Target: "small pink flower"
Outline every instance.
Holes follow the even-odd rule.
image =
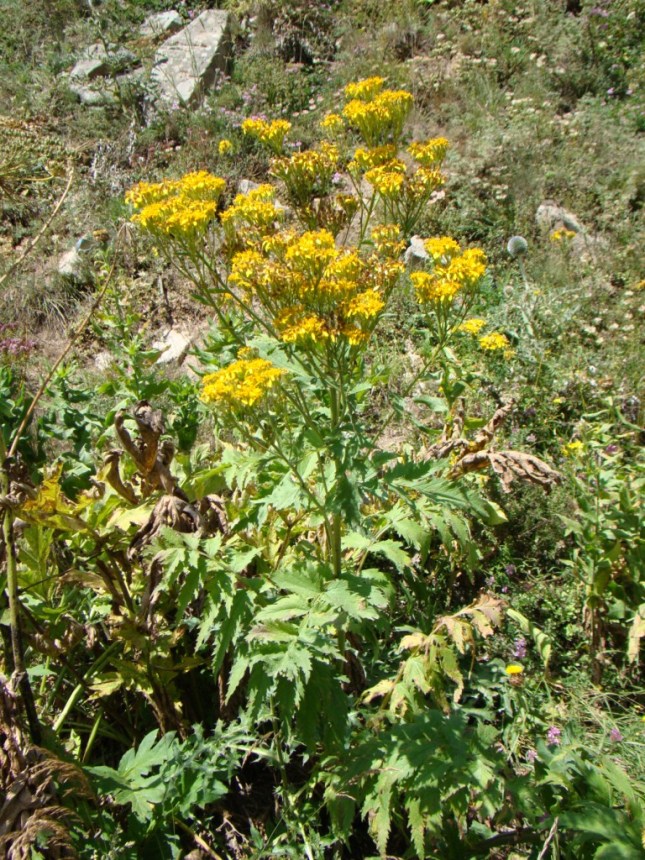
[[[561,731],[558,727],[554,726],[550,726],[547,732],[547,743],[550,745],[559,745],[561,742]]]
[[[610,732],[609,736],[611,741],[615,743],[620,743],[623,739],[622,734],[618,728],[613,727]]]

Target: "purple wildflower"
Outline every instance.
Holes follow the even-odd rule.
[[[613,727],[610,732],[609,736],[611,741],[615,743],[620,743],[623,739],[622,733],[620,731],[617,727]]]
[[[526,752],[526,761],[529,763],[534,763],[537,758],[537,752],[534,748],[529,748]]]
[[[519,637],[514,641],[513,656],[517,658],[525,658],[527,653],[527,643],[525,637]]]
[[[559,745],[561,742],[561,730],[553,725],[548,728],[547,734],[547,743],[550,745]]]
[[[517,573],[517,569],[515,565],[513,564],[508,564],[505,568],[505,572],[507,576],[511,577],[515,575]]]

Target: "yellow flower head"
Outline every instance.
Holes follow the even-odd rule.
[[[350,173],[359,173],[370,169],[370,168],[382,166],[392,161],[396,155],[396,146],[389,144],[368,148],[360,147],[356,149],[352,160],[348,165],[348,169]]]
[[[368,183],[372,185],[376,192],[386,199],[395,199],[400,195],[405,179],[405,168],[401,162],[395,161],[380,167],[373,168],[365,173],[365,178]]]
[[[576,235],[577,232],[564,228],[553,231],[550,235],[550,240],[555,243],[571,241]]]
[[[579,440],[575,440],[566,444],[563,449],[564,453],[568,456],[574,457],[582,453],[585,447],[583,442]]]
[[[217,202],[226,185],[226,181],[205,171],[197,171],[186,175],[178,180],[165,180],[159,183],[139,183],[126,194],[126,201],[139,210],[132,217],[133,222],[155,234],[172,236],[193,237],[203,233],[217,213]]]
[[[221,139],[218,144],[218,153],[223,156],[233,153],[233,145],[231,141],[227,139]]]
[[[296,271],[311,276],[315,281],[319,278],[330,263],[338,257],[338,252],[336,248],[333,235],[327,230],[307,231],[296,238],[287,248],[285,256],[286,261],[291,264]]]
[[[460,253],[460,246],[452,237],[433,237],[423,241],[425,249],[435,263],[440,262],[446,264],[453,258]]]
[[[253,359],[241,358],[230,365],[204,377],[202,381],[202,400],[207,403],[225,402],[233,408],[254,406],[278,381],[287,372],[273,366],[271,362],[258,358]]]
[[[274,204],[275,189],[270,184],[265,184],[244,194],[238,194],[229,208],[221,216],[222,225],[229,235],[229,239],[233,237],[234,232],[242,227],[251,227],[257,229],[262,234],[267,233],[280,218],[282,213]]]
[[[308,313],[302,305],[284,309],[274,321],[283,341],[289,343],[296,343],[306,341],[315,343],[326,340],[333,336],[322,318],[315,314]]]
[[[405,248],[405,242],[402,238],[400,229],[397,224],[385,224],[374,228],[371,232],[371,237],[377,251],[384,256],[397,257],[402,253]]]
[[[254,137],[262,143],[266,145],[276,153],[280,153],[283,148],[285,138],[291,128],[291,123],[285,120],[276,120],[269,122],[262,119],[252,118],[248,118],[242,124],[242,130],[244,134]]]
[[[478,335],[482,329],[486,326],[486,320],[479,318],[471,318],[461,323],[457,328],[458,331],[473,335]]]
[[[375,95],[381,91],[385,81],[383,77],[375,76],[348,84],[343,91],[348,99],[356,99],[364,101],[369,101],[373,99]]]
[[[365,319],[369,319],[378,315],[385,305],[383,299],[375,289],[368,289],[349,300],[345,303],[342,309],[346,318],[359,317]]]
[[[417,301],[421,304],[428,304],[436,302],[445,303],[450,302],[461,289],[461,284],[457,281],[434,273],[420,272],[416,272],[409,275],[415,290]]]
[[[524,671],[523,665],[519,664],[512,663],[512,664],[507,665],[505,669],[505,673],[509,676],[514,676],[521,675]]]
[[[425,167],[433,167],[442,163],[449,147],[449,143],[447,139],[443,137],[439,137],[427,141],[423,143],[419,142],[414,142],[408,147],[408,151],[418,163]]]
[[[326,131],[336,134],[344,130],[344,121],[341,115],[334,113],[328,113],[320,122],[320,127]]]
[[[510,344],[507,338],[504,334],[497,332],[493,332],[479,338],[479,344],[482,349],[487,351],[508,350],[510,346]]]

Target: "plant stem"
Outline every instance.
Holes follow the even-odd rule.
[[[18,581],[13,528],[14,514],[8,504],[4,509],[3,524],[3,537],[5,548],[7,575],[6,594],[9,608],[12,672],[22,697],[32,743],[41,744],[42,732],[36,711],[33,693],[25,665],[20,618],[20,607],[18,595]],[[7,496],[9,492],[9,476],[6,470],[5,448],[4,439],[0,433],[0,456],[2,463],[0,474],[2,496]]]

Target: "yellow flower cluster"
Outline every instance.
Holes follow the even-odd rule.
[[[418,163],[424,167],[433,167],[442,163],[449,147],[449,143],[447,139],[443,137],[439,137],[427,141],[423,143],[419,142],[414,142],[408,147],[408,151]]]
[[[260,243],[237,254],[233,258],[229,283],[262,309],[285,342],[313,345],[343,340],[351,345],[359,345],[366,341],[404,267],[397,259],[374,255],[363,259],[354,248],[337,249],[332,232],[323,229],[301,233],[287,231],[267,237]],[[400,245],[396,229],[380,228],[383,240],[399,253]]]
[[[327,193],[332,178],[337,169],[339,161],[339,152],[336,146],[328,142],[323,142],[318,150],[308,150],[303,152],[295,153],[289,158],[275,158],[271,164],[271,174],[284,182],[290,199],[297,205],[306,205],[314,195]]]
[[[385,165],[395,159],[397,150],[395,145],[386,144],[381,146],[368,148],[358,147],[355,151],[352,159],[349,163],[347,169],[352,174],[359,174],[373,168]]]
[[[250,118],[243,121],[242,126],[243,133],[255,138],[268,147],[278,155],[282,150],[285,138],[291,128],[291,123],[285,120],[276,120],[269,122],[262,119]]]
[[[381,197],[388,199],[395,199],[400,195],[405,181],[405,166],[402,162],[395,160],[385,165],[373,168],[365,173],[365,179]]]
[[[470,290],[476,286],[484,274],[486,267],[486,258],[484,252],[479,249],[468,249],[460,253],[455,253],[444,263],[445,256],[441,258],[442,263],[436,263],[432,272],[413,272],[410,277],[415,289],[418,301],[422,304],[437,302],[441,303],[451,301],[458,292]],[[442,241],[446,241],[445,236]]]
[[[583,451],[585,446],[583,442],[579,440],[575,440],[568,443],[563,447],[563,451],[566,456],[574,457],[580,455]]]
[[[461,249],[457,241],[450,237],[432,237],[424,241],[424,245],[425,249],[435,263],[448,261],[460,253]]]
[[[380,294],[374,289],[369,289],[352,298],[345,303],[344,308],[345,316],[349,319],[353,317],[361,317],[365,319],[369,319],[379,314],[385,304]]]
[[[507,337],[503,333],[493,332],[479,338],[479,344],[481,348],[487,351],[509,350],[510,344]]]
[[[350,125],[359,132],[368,146],[376,146],[387,141],[390,137],[395,141],[400,138],[404,123],[413,105],[413,96],[405,91],[384,90],[375,94],[370,100],[364,100],[360,98],[354,98],[346,104],[343,110],[343,115]]]
[[[461,323],[457,328],[458,331],[477,336],[486,325],[486,320],[479,318],[470,318]]]
[[[332,134],[336,134],[344,130],[344,120],[339,114],[333,113],[328,113],[320,122],[320,127],[324,130]]]
[[[382,89],[385,82],[384,78],[375,76],[348,84],[343,91],[348,99],[356,99],[366,101],[372,100]]]
[[[329,264],[337,258],[338,254],[333,236],[327,229],[318,231],[308,231],[297,237],[289,246],[286,251],[285,258],[287,262],[292,264],[294,269],[299,273],[310,279],[311,287],[318,281]]]
[[[400,227],[396,224],[386,224],[375,227],[371,232],[371,237],[377,252],[387,257],[396,258],[402,254],[405,248],[405,241],[402,239]]]
[[[227,238],[232,245],[247,244],[260,236],[264,236],[272,230],[274,225],[281,217],[281,212],[274,203],[275,189],[269,184],[263,184],[245,194],[238,194],[229,208],[222,213],[221,220]]]
[[[126,201],[139,211],[132,216],[132,221],[147,230],[158,235],[169,235],[184,238],[202,233],[214,218],[217,211],[218,200],[226,185],[225,180],[204,171],[190,173],[178,180],[167,180],[157,183],[139,183],[126,193]]]
[[[560,228],[562,229],[555,230],[550,234],[550,238],[554,243],[569,241],[576,236],[576,232],[565,228]]]
[[[218,148],[218,153],[223,156],[233,153],[233,145],[231,141],[227,139],[223,139],[219,141]]]
[[[204,377],[202,381],[202,400],[207,403],[213,403],[222,401],[233,407],[245,406],[249,407],[255,405],[277,382],[286,372],[277,368],[268,361],[259,358],[249,359],[241,358],[230,365]]]

